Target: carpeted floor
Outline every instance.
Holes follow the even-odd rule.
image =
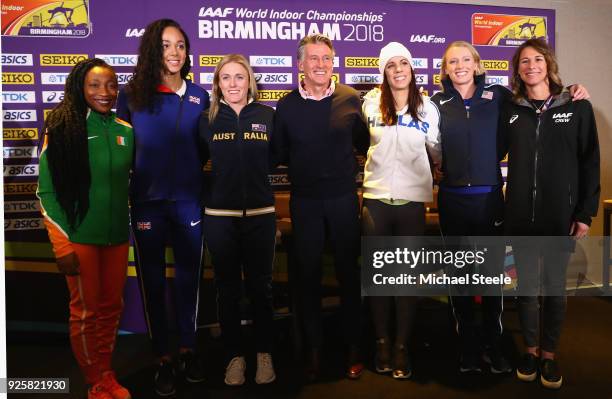
[[[513,375],[495,376],[487,372],[473,376],[458,375],[457,366],[456,341],[447,304],[429,299],[421,299],[414,334],[411,342],[415,377],[406,381],[397,381],[372,371],[373,341],[369,332],[364,333],[368,369],[359,381],[349,381],[342,377],[342,339],[333,312],[325,315],[325,375],[319,383],[305,385],[300,381],[300,365],[293,360],[289,330],[290,318],[280,319],[276,322],[277,332],[274,359],[278,377],[276,382],[267,386],[258,386],[253,382],[255,358],[252,353],[247,356],[247,385],[236,388],[224,387],[221,344],[217,338],[213,338],[208,329],[202,329],[199,344],[204,355],[208,378],[206,382],[199,384],[180,384],[176,398],[298,398],[311,399],[408,398],[496,398],[555,398],[612,399],[612,298],[570,297],[568,301],[568,312],[560,346],[559,358],[564,378],[563,388],[559,391],[546,390],[537,383],[521,383]],[[86,388],[71,353],[67,335],[60,333],[24,332],[9,329],[7,341],[8,377],[70,377],[71,395],[8,395],[15,398],[86,398]],[[151,384],[153,370],[148,341],[146,335],[123,335],[118,338],[114,362],[119,379],[132,393],[134,399],[155,398]],[[507,298],[504,319],[505,331],[503,343],[510,360],[517,361],[521,343],[516,312],[512,301]],[[251,340],[248,326],[245,330],[245,342]]]

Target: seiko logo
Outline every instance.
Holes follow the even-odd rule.
[[[340,76],[338,73],[333,73],[330,79],[336,83],[339,83],[340,81]],[[298,76],[298,81],[302,81],[304,79],[304,75],[303,73],[299,73]],[[367,94],[367,89],[366,92]]]
[[[88,54],[40,54],[40,62],[41,66],[72,66],[79,62],[88,58]]]
[[[140,37],[144,34],[145,30],[144,28],[128,28],[126,31],[125,37]]]
[[[25,73],[7,72],[2,72],[2,84],[34,84],[34,74],[30,72]]]
[[[215,66],[222,60],[223,56],[221,55],[200,55],[199,58],[199,62],[200,66],[210,66],[214,67]]]
[[[37,183],[4,183],[4,194],[32,194],[36,193],[37,187]]]
[[[258,93],[258,99],[261,101],[277,101],[281,98],[288,94],[291,90],[259,90]]]
[[[1,62],[2,66],[33,66],[33,59],[32,54],[1,54]]]
[[[3,122],[36,122],[37,120],[36,110],[3,110]]]
[[[345,57],[345,67],[350,68],[378,68],[378,61],[379,61],[377,57]]]
[[[43,103],[58,103],[62,101],[64,97],[64,91],[43,91],[42,94]]]
[[[556,113],[554,114],[553,115],[553,119],[555,123],[566,123],[570,122],[571,116],[572,118],[573,113]]]
[[[421,43],[445,43],[445,38],[430,34],[431,35],[425,35],[413,34],[410,38],[410,42],[412,43],[416,42]]]
[[[382,76],[379,74],[345,74],[345,84],[382,84]]]
[[[134,66],[137,64],[138,56],[136,55],[114,55],[100,54],[96,54],[95,57],[102,59],[108,64],[112,66]]]
[[[36,103],[35,96],[35,91],[2,91],[2,97],[3,103]]]
[[[292,73],[255,73],[255,79],[258,84],[292,84]]]
[[[506,60],[481,60],[481,63],[482,67],[488,70],[503,70],[507,71],[509,68],[509,62]]]
[[[259,67],[292,67],[292,58],[288,56],[262,56],[254,55],[250,57],[250,61],[251,65]]]
[[[63,85],[65,84],[68,73],[41,73],[41,80],[42,84],[47,85]]]
[[[3,140],[38,140],[38,128],[3,128]]]

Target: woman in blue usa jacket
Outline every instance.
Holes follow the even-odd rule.
[[[153,22],[147,27],[141,39],[138,62],[133,77],[119,95],[117,114],[133,125],[135,140],[135,156],[130,188],[131,222],[136,252],[136,261],[149,331],[158,365],[154,380],[154,390],[161,396],[169,396],[175,392],[176,376],[177,371],[192,383],[204,380],[201,365],[195,353],[199,283],[201,275],[202,241],[201,203],[202,161],[198,148],[198,124],[200,113],[209,105],[209,97],[206,91],[186,79],[190,69],[189,38],[174,20],[162,19]],[[173,364],[172,353],[168,343],[169,326],[166,317],[166,272],[165,249],[168,239],[173,249],[175,262],[174,299],[179,335],[179,355],[177,365]]]

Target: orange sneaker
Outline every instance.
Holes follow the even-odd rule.
[[[108,371],[103,373],[103,379],[97,384],[102,386],[106,392],[108,392],[113,399],[131,399],[131,395],[127,389],[119,384],[116,379],[114,371]]]
[[[88,390],[88,399],[114,399],[112,395],[105,390],[101,383],[101,381],[93,386]]]

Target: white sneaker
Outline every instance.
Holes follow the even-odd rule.
[[[244,384],[245,380],[245,375],[244,377],[246,367],[245,358],[242,356],[237,356],[232,358],[228,365],[226,369],[224,381],[226,385],[233,386],[239,386]]]
[[[273,382],[276,378],[272,358],[270,353],[257,353],[257,368],[255,380],[256,384],[267,384]]]

